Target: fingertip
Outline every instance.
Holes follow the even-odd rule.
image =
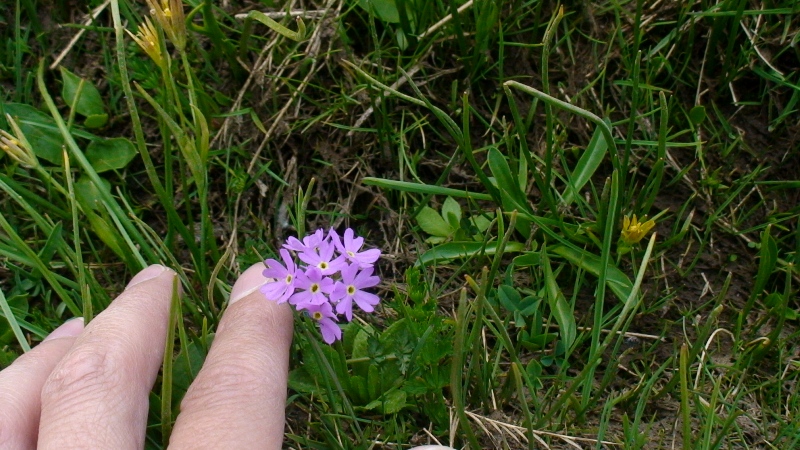
[[[142,283],[150,280],[155,278],[168,271],[172,272],[174,274],[171,270],[162,265],[158,264],[153,264],[142,270],[135,275],[130,281],[126,287],[126,290],[131,288]]]
[[[84,317],[79,317],[68,320],[57,328],[46,337],[43,342],[61,338],[78,336],[84,329]]]
[[[259,262],[245,270],[239,277],[232,288],[229,302],[229,306],[250,295],[257,291],[267,282],[267,278],[262,274],[265,268],[264,263]]]

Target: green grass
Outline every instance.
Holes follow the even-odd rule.
[[[756,5],[742,0],[677,2],[609,1],[573,2],[563,6],[541,1],[336,1],[308,5],[300,26],[284,14],[245,20],[247,11],[286,12],[285,1],[270,6],[200,2],[187,30],[156,27],[155,62],[123,30],[137,33],[147,12],[144,5],[114,0],[94,22],[67,24],[68,4],[20,0],[0,18],[0,127],[31,147],[36,162],[0,153],[0,354],[3,367],[68,317],[100,313],[133,273],[156,261],[177,269],[186,295],[173,309],[173,324],[163,375],[152,392],[147,448],[163,448],[184,391],[203,359],[238,271],[273,254],[287,237],[324,227],[352,227],[386,255],[380,262],[382,308],[346,326],[342,344],[323,345],[313,325],[300,320],[292,347],[287,448],[395,448],[437,441],[461,448],[569,448],[573,441],[590,448],[794,448],[800,439],[800,415],[797,292],[798,208],[800,9],[788,0]],[[637,243],[622,240],[623,217],[654,218],[655,228]],[[79,30],[85,30],[61,62],[77,79],[47,67]],[[30,15],[43,6],[52,7],[57,30]]]

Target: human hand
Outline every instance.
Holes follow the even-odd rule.
[[[19,449],[46,448],[143,449],[149,402],[148,397],[162,362],[175,272],[155,264],[138,273],[119,296],[85,328],[81,318],[68,321],[54,331],[40,344],[0,372],[0,448]],[[227,448],[253,449],[280,448],[282,443],[290,347],[293,329],[291,309],[288,304],[279,305],[266,299],[258,290],[264,282],[263,265],[257,264],[244,272],[233,286],[228,307],[223,315],[205,363],[183,399],[170,440],[170,448],[212,449]],[[447,447],[425,446],[417,449],[443,449]]]
[[[68,321],[52,333],[40,344],[0,373],[0,448],[80,448],[143,449],[148,409],[148,397],[162,362],[175,272],[155,264],[136,275],[121,295],[84,328],[82,319]],[[257,290],[265,280],[261,273],[264,265],[256,265],[245,271],[234,285],[229,305],[221,320],[213,343],[202,369],[186,394],[170,440],[170,448],[280,448],[283,434],[289,352],[292,335],[292,313],[289,306],[267,301]]]

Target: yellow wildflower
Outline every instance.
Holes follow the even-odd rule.
[[[0,130],[0,149],[16,161],[26,168],[32,168],[38,166],[38,161],[30,145],[18,125],[9,114],[6,114],[6,118],[14,133],[14,135],[4,130]]]
[[[159,36],[152,22],[146,17],[144,23],[140,25],[139,32],[135,35],[126,29],[126,31],[131,37],[151,58],[158,66],[162,66],[164,61]]]
[[[625,244],[632,245],[640,242],[655,225],[655,221],[651,219],[644,222],[639,222],[635,214],[630,218],[624,215],[623,222],[623,227],[621,233],[621,239]]]
[[[186,42],[186,35],[185,18],[182,0],[152,0],[147,0],[147,3],[150,8],[150,13],[164,30],[172,43],[181,51],[185,48]]]

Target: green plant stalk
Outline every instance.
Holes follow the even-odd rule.
[[[458,6],[455,0],[449,0],[447,1],[452,19],[452,25],[454,29],[460,52],[462,58],[465,58],[468,53],[468,47],[462,30],[461,21],[460,15],[458,11]]]
[[[503,83],[504,86],[513,87],[531,95],[547,103],[561,108],[593,123],[600,128],[609,146],[612,163],[613,167],[618,170],[620,169],[620,162],[618,156],[617,149],[609,123],[591,112],[582,109],[544,93],[536,89],[513,80],[510,80]]]
[[[316,179],[312,177],[305,191],[301,188],[298,189],[298,195],[297,200],[295,203],[295,214],[296,222],[294,225],[299,237],[305,236],[306,232],[305,228],[307,207],[311,197],[310,193],[313,189]]]
[[[120,17],[119,0],[111,0],[111,9],[115,32],[117,62],[120,76],[120,81],[127,104],[138,150],[144,164],[145,170],[152,185],[159,199],[167,214],[169,222],[175,226],[192,254],[198,253],[194,243],[194,236],[189,231],[180,218],[175,209],[171,194],[167,192],[161,182],[146,146],[146,142],[131,86],[127,68],[127,62],[122,23]]]
[[[650,257],[656,241],[656,233],[653,233],[646,249],[632,290],[628,298],[624,303],[623,308],[614,325],[596,351],[592,353],[580,373],[573,378],[573,382],[560,394],[548,410],[548,412],[541,417],[536,425],[537,428],[543,426],[549,422],[555,414],[560,412],[572,395],[594,370],[601,360],[605,350],[616,337],[617,332],[621,329],[622,325],[626,322],[630,315],[634,313],[639,304],[638,295]]]
[[[619,195],[619,171],[612,171],[609,201],[606,213],[603,241],[600,258],[600,270],[598,276],[598,286],[594,306],[594,318],[589,359],[593,359],[599,348],[602,328],[605,302],[606,282],[611,256],[611,245],[614,240],[613,236],[617,221],[616,214]],[[590,395],[595,367],[592,365],[584,386],[582,410],[586,409]]]
[[[82,77],[80,80],[74,96],[69,102],[68,99],[63,99],[69,103],[67,104],[77,105],[78,99],[79,99],[86,81]],[[74,122],[75,115],[77,111],[74,107],[70,106],[67,121],[67,129],[72,130]]]
[[[549,73],[549,57],[551,44],[555,30],[563,17],[563,6],[559,6],[558,10],[547,26],[543,40],[542,58],[541,65],[542,90],[545,95],[550,96]],[[546,138],[544,173],[545,171],[544,184],[548,190],[552,182],[552,167],[554,139],[554,116],[551,103],[545,102]]]
[[[657,153],[657,159],[645,184],[647,187],[648,192],[642,204],[642,211],[646,213],[650,210],[660,189],[662,183],[666,158],[666,145],[669,115],[669,106],[663,91],[659,91],[660,115],[660,120]]]
[[[296,20],[298,27],[298,32],[293,32],[288,28],[279,23],[260,11],[252,10],[248,14],[245,20],[243,30],[239,42],[239,57],[244,60],[248,50],[247,44],[252,33],[253,23],[254,20],[260,22],[276,32],[284,36],[297,42],[303,41],[306,37],[306,26],[299,16]]]
[[[626,183],[625,177],[628,167],[636,121],[635,119],[639,116],[638,110],[640,99],[639,84],[641,60],[641,52],[638,52],[635,56],[633,72],[633,77],[631,91],[631,100],[630,115],[623,153],[622,166],[620,185],[625,187]],[[631,186],[626,189],[627,192],[634,192],[635,186]],[[641,0],[636,3],[640,4]]]
[[[365,185],[370,185],[377,186],[384,189],[392,189],[405,192],[409,192],[430,195],[438,195],[477,200],[491,201],[494,198],[487,194],[449,188],[432,185],[418,183],[370,177],[364,177],[361,182]]]
[[[62,149],[65,173],[69,195],[68,199],[70,204],[72,217],[74,255],[74,265],[77,270],[77,281],[80,286],[84,320],[87,324],[93,319],[93,307],[82,256],[80,236],[80,223],[78,215],[78,202],[75,195],[72,176],[69,159],[66,149]]]
[[[681,403],[682,425],[682,440],[684,449],[692,449],[691,440],[692,442],[689,396],[688,380],[689,376],[688,348],[685,342],[680,349],[680,379],[681,391],[680,395]]]
[[[173,424],[172,411],[173,364],[175,337],[177,328],[183,328],[181,308],[181,303],[178,286],[179,282],[178,277],[174,277],[173,282],[168,327],[162,364],[161,407],[161,421],[162,443],[164,449],[168,447]],[[191,367],[190,363],[187,367]]]
[[[471,374],[473,370],[473,365],[482,360],[480,352],[483,347],[480,341],[480,336],[484,326],[485,322],[484,300],[488,292],[488,289],[491,284],[488,280],[488,271],[485,265],[481,273],[479,286],[473,308],[475,318],[470,332],[465,342],[465,348],[471,349],[472,357],[470,364],[464,372],[463,377],[468,380],[471,378]],[[478,395],[484,408],[489,404],[489,397],[486,392],[487,380],[484,379],[479,381]],[[480,377],[480,372],[477,377]]]
[[[196,90],[187,53],[182,50],[181,59],[187,81],[190,103],[194,125],[195,143],[194,147],[198,154],[201,165],[201,174],[195,174],[201,211],[201,227],[200,254],[198,258],[201,262],[201,280],[208,281],[210,275],[207,254],[214,260],[219,260],[219,250],[215,244],[212,232],[211,216],[208,207],[208,164],[209,142],[209,131],[207,122],[198,105]]]
[[[45,182],[52,186],[61,194],[66,198],[69,198],[69,194],[67,190],[56,180],[52,177],[48,171],[41,166],[42,165],[37,164],[34,168],[39,175],[43,178]]]
[[[467,292],[466,288],[462,288],[459,299],[457,315],[453,353],[453,359],[451,367],[450,387],[455,413],[458,416],[460,428],[462,429],[470,448],[477,449],[481,448],[474,433],[469,424],[468,418],[465,412],[465,406],[462,381],[466,350],[464,345],[467,337],[467,324],[469,312],[469,308],[467,300]]]
[[[20,327],[15,315],[13,313],[1,288],[0,290],[0,309],[8,322],[20,346],[24,352],[29,352],[31,348],[26,339]]]
[[[127,232],[122,222],[118,216],[112,213],[110,208],[107,202],[103,201],[103,203],[111,218],[117,227],[120,234],[125,241],[129,248],[133,257],[136,259],[141,267],[146,267],[148,264],[141,254],[139,250],[132,240],[130,236]],[[147,249],[151,251],[150,260],[155,261],[155,253],[152,253],[152,249],[148,245]],[[126,219],[125,223],[131,226],[130,222]],[[133,228],[138,234],[138,230],[134,227]],[[143,240],[145,238],[140,234]]]
[[[537,169],[538,165],[534,160],[526,139],[527,127],[520,114],[515,100],[509,86],[504,84],[503,89],[507,99],[517,131],[518,140],[523,157],[527,161],[528,167],[541,194],[550,211],[556,211],[558,210],[551,191],[545,181],[540,175]],[[534,102],[539,102],[535,97]]]
[[[168,127],[161,118],[160,123],[161,134],[164,137],[163,142],[164,170],[163,193],[167,197],[164,203],[166,209],[174,210],[174,172],[173,152],[174,148],[171,141],[168,137]],[[180,100],[178,96],[174,77],[172,73],[172,59],[168,52],[164,48],[164,56],[163,63],[160,68],[162,72],[162,79],[166,92],[166,96],[167,100],[164,106],[165,110],[170,117],[173,112],[179,116],[181,123],[185,122]],[[167,214],[168,226],[168,232],[165,238],[171,248],[172,244],[172,233],[174,229],[180,230],[179,226],[184,224],[180,221],[175,225],[174,214]],[[161,38],[161,46],[165,48],[165,41],[163,37],[163,31],[159,27],[158,32]],[[183,235],[185,242],[187,236]],[[189,241],[193,243],[193,239]]]
[[[14,57],[15,79],[15,96],[18,103],[23,101],[24,90],[22,78],[24,72],[22,64],[23,55],[21,29],[21,9],[20,0],[16,0],[15,7],[15,21],[14,30],[15,50]],[[38,19],[38,15],[34,13],[30,15],[30,20],[34,23],[36,23]],[[5,120],[5,115],[3,115],[3,120]],[[32,7],[29,12],[33,11]],[[30,0],[25,3],[30,3]]]
[[[537,442],[534,435],[533,422],[533,415],[532,415],[526,399],[522,381],[521,373],[523,370],[520,365],[516,363],[511,363],[511,371],[517,390],[517,395],[523,410],[525,427],[528,434],[528,445],[530,450],[535,450],[536,448],[535,442]],[[531,395],[535,397],[535,393]]]

